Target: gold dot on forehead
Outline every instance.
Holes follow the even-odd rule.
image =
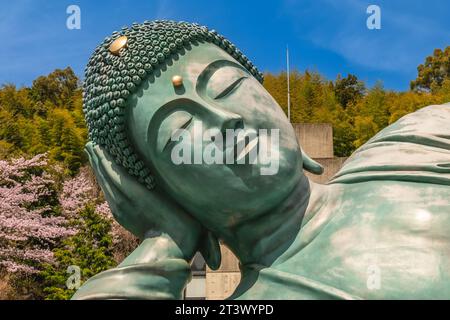
[[[176,75],[172,77],[172,82],[175,87],[181,86],[183,83],[183,79],[180,75]]]
[[[119,54],[120,49],[124,48],[127,44],[127,40],[128,40],[126,36],[122,36],[113,41],[114,42],[110,45],[109,49],[112,54],[117,55]]]

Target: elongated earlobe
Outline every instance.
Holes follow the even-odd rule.
[[[213,270],[217,270],[220,266],[221,262],[221,252],[219,242],[215,235],[211,231],[207,230],[206,233],[206,237],[201,244],[199,250],[208,266]]]
[[[314,174],[319,175],[320,175],[323,173],[324,169],[321,164],[320,164],[311,158],[305,153],[303,149],[301,149],[302,156],[303,160],[303,168],[307,171]]]

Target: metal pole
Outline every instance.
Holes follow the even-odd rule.
[[[290,79],[289,62],[289,56],[288,45],[286,48],[286,54],[287,72],[287,101],[288,117],[289,122],[290,120]]]

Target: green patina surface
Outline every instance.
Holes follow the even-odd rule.
[[[92,142],[100,145],[104,148],[115,158],[115,162],[127,168],[128,173],[136,177],[149,188],[153,188],[154,182],[152,176],[148,168],[144,166],[132,147],[132,143],[128,140],[123,118],[126,112],[126,101],[130,94],[134,93],[143,81],[152,77],[156,77],[194,45],[201,43],[213,43],[224,50],[234,58],[262,83],[263,76],[249,60],[229,41],[215,31],[199,25],[190,23],[158,20],[145,22],[141,24],[134,23],[131,27],[125,27],[119,32],[115,31],[96,48],[86,68],[86,78],[84,84],[84,100],[83,107],[89,129],[89,137]],[[127,46],[121,49],[118,55],[111,53],[109,49],[111,44],[121,36],[127,36]]]
[[[292,127],[281,109],[260,83],[260,74],[242,60],[242,56],[213,41],[189,41],[189,46],[177,47],[176,36],[170,40],[165,40],[172,58],[151,67],[151,72],[145,71],[123,98],[114,98],[105,105],[103,91],[88,85],[85,103],[91,140],[86,147],[93,168],[115,218],[125,227],[143,240],[142,244],[116,268],[97,275],[86,282],[75,295],[74,299],[137,298],[146,299],[178,299],[190,276],[189,263],[196,251],[201,251],[210,267],[217,268],[220,264],[219,238],[228,245],[241,261],[243,280],[231,298],[242,299],[387,299],[407,298],[450,299],[450,105],[430,106],[404,117],[380,132],[352,155],[328,185],[319,185],[309,182],[301,168],[320,174],[321,167],[301,151]],[[175,165],[170,159],[172,146],[166,144],[170,133],[181,127],[190,130],[195,119],[206,128],[222,131],[239,127],[244,130],[279,129],[279,168],[276,175],[260,175],[263,164],[243,165],[198,164],[192,165]],[[97,66],[101,59],[119,61],[116,65],[128,71],[128,65],[120,65],[120,57],[134,58],[134,48],[124,48],[118,58],[108,56],[105,47],[122,33],[116,33],[101,46],[102,58],[92,58],[87,72],[103,72]],[[108,117],[113,101],[120,99],[120,129],[111,134]],[[155,27],[163,35],[176,23],[134,25],[135,29],[152,35]],[[121,75],[106,70],[103,79],[109,91]],[[183,77],[183,86],[175,88],[171,80],[176,75]],[[203,27],[182,24],[184,29],[196,28],[208,32]],[[136,36],[134,44],[139,45],[145,38]],[[122,151],[119,142],[126,138],[126,145]],[[138,51],[142,60],[148,56]]]

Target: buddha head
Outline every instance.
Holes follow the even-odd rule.
[[[97,47],[86,69],[84,108],[91,142],[101,147],[122,167],[148,189],[149,195],[156,193],[163,195],[164,201],[174,201],[209,229],[225,228],[253,218],[277,205],[304,177],[302,169],[305,163],[317,171],[309,158],[303,158],[293,129],[282,109],[262,85],[263,76],[244,55],[230,42],[212,30],[191,23],[166,21],[153,21],[133,25],[113,34]],[[258,157],[251,160],[250,153],[266,150],[265,162]],[[235,133],[234,137],[227,139],[228,132]]]

